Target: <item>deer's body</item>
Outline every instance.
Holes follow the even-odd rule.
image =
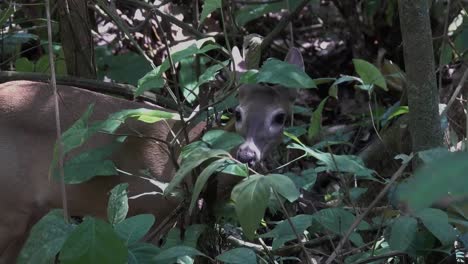
[[[0,263],[14,263],[31,226],[52,209],[63,207],[59,183],[49,178],[49,169],[53,156],[53,149],[56,139],[56,132],[54,98],[51,90],[47,84],[27,81],[15,81],[0,84],[0,208],[2,215],[0,219]],[[238,149],[237,156],[239,160],[252,165],[262,160],[281,139],[285,118],[289,111],[295,92],[291,89],[258,85],[244,85],[239,88],[239,105],[236,111],[236,130],[247,139]],[[178,125],[173,121],[162,121],[152,124],[134,121],[126,123],[117,133],[128,135],[140,134],[144,137],[128,137],[119,149],[114,151],[113,159],[118,169],[141,176],[140,170],[145,170],[159,182],[169,182],[174,174],[174,158],[170,157],[167,146],[149,137],[165,141],[173,139],[171,128]],[[66,186],[68,207],[70,216],[82,216],[89,215],[105,218],[109,191],[118,184],[124,182],[129,183],[129,196],[150,192],[162,192],[159,188],[140,177],[132,176],[99,176],[85,183]],[[109,114],[125,109],[148,108],[157,108],[69,86],[58,86],[61,121],[61,127],[66,130],[82,115],[91,103],[95,104],[91,120],[105,120]],[[151,213],[155,215],[157,223],[166,218],[181,203],[176,198],[159,195],[147,195],[136,199],[129,200],[129,216],[141,213]],[[85,144],[85,148],[93,148],[113,142],[115,136],[99,134],[93,137]],[[231,192],[225,188],[231,186],[235,181],[228,177],[221,177],[218,183],[217,199],[221,199]],[[285,60],[303,68],[302,57],[297,49],[291,49]],[[192,140],[200,135],[204,125],[199,125],[190,130],[188,139]]]
[[[7,263],[8,256],[17,254],[18,246],[30,226],[51,209],[62,207],[59,184],[48,177],[49,167],[52,161],[53,147],[56,139],[53,96],[49,86],[43,83],[23,81],[16,81],[0,84],[0,166],[2,175],[0,177],[0,203],[2,214],[0,218],[0,259]],[[68,205],[70,214],[75,216],[92,215],[105,218],[109,190],[121,182],[128,182],[130,195],[148,192],[161,191],[156,186],[141,178],[132,176],[102,176],[85,183],[67,186]],[[138,170],[147,169],[157,181],[169,182],[174,172],[174,166],[168,154],[166,146],[153,140],[129,137],[115,153],[113,159],[119,169],[139,175]],[[149,106],[68,86],[58,86],[62,128],[69,128],[84,112],[90,103],[95,103],[92,120],[104,120],[109,114],[125,109],[134,109]],[[145,213],[153,213],[158,221],[162,221],[179,203],[173,198],[164,198],[160,195],[148,195],[143,197],[129,201],[130,214]],[[118,133],[133,134],[137,131],[143,135],[154,137],[164,140],[171,137],[169,127],[175,122],[160,122],[156,125],[139,122],[130,122],[131,129],[123,128]],[[110,135],[96,135],[86,146],[95,147],[111,143],[115,137]],[[194,129],[191,136],[195,136],[202,131]]]

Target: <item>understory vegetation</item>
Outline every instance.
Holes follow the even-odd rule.
[[[153,194],[180,198],[180,206],[165,219],[157,219],[151,214],[129,215],[129,199],[139,199],[129,192],[126,182],[115,186],[108,194],[107,220],[89,216],[74,216],[66,222],[61,207],[49,212],[34,225],[17,263],[316,263],[464,263],[468,237],[468,213],[466,205],[468,192],[467,103],[468,2],[460,0],[296,0],[252,1],[222,0],[167,1],[137,0],[51,1],[53,43],[47,39],[46,1],[0,1],[0,44],[1,60],[0,83],[16,79],[47,81],[51,77],[47,45],[52,44],[57,83],[88,88],[114,96],[161,105],[166,111],[151,108],[123,109],[100,121],[91,121],[96,105],[91,104],[85,113],[80,113],[73,126],[64,128],[50,167],[51,180],[60,180],[60,156],[64,154],[63,175],[66,184],[80,184],[96,177],[114,177],[122,172],[112,159],[112,153],[127,137],[116,132],[122,125],[132,121],[153,124],[176,121],[182,125],[172,131],[175,139],[164,143],[178,164],[171,182],[152,181],[163,191]],[[266,154],[267,158],[255,167],[236,160],[235,149],[245,140],[234,130],[239,86],[259,84],[297,90],[297,95],[278,147]],[[224,173],[239,180],[228,192],[226,202],[210,199]],[[86,143],[98,134],[114,135],[115,143],[95,149],[86,148]],[[298,48],[304,60],[305,70],[283,59],[291,48]],[[205,128],[201,137],[186,143],[190,129],[202,123]],[[152,178],[144,167],[138,177]]]

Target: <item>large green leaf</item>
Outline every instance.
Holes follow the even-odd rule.
[[[458,152],[456,153],[450,153],[423,166],[412,175],[407,182],[401,183],[398,187],[397,194],[400,201],[404,201],[415,211],[428,207],[436,201],[449,194],[453,196],[463,196],[468,194],[467,186],[468,184],[468,177],[465,176],[468,169],[468,152]]]
[[[328,97],[324,98],[326,99],[323,99],[316,109],[314,111],[311,117],[307,135],[309,139],[313,139],[317,136],[318,136],[320,132],[322,129],[322,114],[324,106],[327,101]]]
[[[45,264],[54,263],[55,258],[68,236],[73,230],[73,226],[64,222],[63,210],[52,210],[33,226],[28,239],[25,244],[18,258],[18,264]]]
[[[219,130],[211,130],[204,134],[202,138],[202,141],[209,144],[210,147],[214,149],[221,149],[226,151],[230,151],[231,150],[235,147],[239,145],[244,141],[243,139],[239,134],[218,129]]]
[[[173,259],[175,259],[186,256],[205,256],[205,255],[196,249],[191,247],[185,246],[176,246],[165,250],[160,253],[155,257],[153,259],[154,263],[160,263],[160,261],[167,261]]]
[[[458,232],[450,225],[447,213],[438,209],[430,208],[426,208],[420,212],[416,215],[422,222],[427,229],[444,245],[451,245],[456,239]]]
[[[204,0],[203,8],[200,17],[200,24],[202,24],[209,14],[210,14],[221,7],[222,1],[220,0]]]
[[[388,90],[384,76],[381,73],[375,66],[368,62],[360,59],[353,59],[353,63],[356,71],[360,77],[364,85],[374,85],[378,86],[386,91]]]
[[[333,171],[351,173],[357,176],[361,177],[372,178],[373,170],[366,168],[362,160],[358,156],[348,155],[333,155],[329,153],[325,153],[315,149],[299,144],[293,143],[288,146],[290,148],[303,150],[305,152],[309,155],[319,160],[319,164],[324,166],[323,169],[329,171]]]
[[[117,146],[116,144],[112,144],[106,146],[89,150],[80,154],[65,162],[64,167],[64,179],[66,184],[78,184],[87,181],[95,176],[104,176],[117,175],[117,170],[115,164],[109,159]],[[54,170],[54,175],[55,179],[58,179],[58,170]]]
[[[107,46],[99,46],[95,48],[96,56],[96,61],[98,78],[102,80],[106,77],[115,82],[122,83],[128,83],[133,85],[137,85],[139,79],[152,69],[148,61],[141,55],[134,52],[128,52],[120,54],[114,54],[111,45]]]
[[[354,222],[356,217],[351,213],[341,208],[330,208],[321,210],[314,215],[316,222],[328,230],[336,234],[342,235],[345,234],[350,227]],[[355,245],[360,246],[363,244],[362,239],[359,234],[353,233],[350,237],[350,239]],[[360,230],[365,230],[370,227],[368,223],[362,220],[357,229]]]
[[[224,252],[220,255],[217,256],[216,259],[225,263],[232,264],[257,264],[257,260],[255,252],[251,249],[247,248],[243,248],[239,247],[240,248],[235,248]]]
[[[164,191],[165,195],[169,194],[174,188],[180,184],[187,174],[189,174],[193,169],[197,167],[204,162],[210,159],[214,158],[229,157],[229,153],[223,150],[213,149],[215,150],[207,149],[201,149],[198,151],[194,151],[187,157],[183,160],[180,167],[167,187]]]
[[[235,19],[237,24],[242,27],[247,23],[264,15],[270,13],[278,12],[283,9],[287,9],[288,7],[286,0],[281,1],[269,3],[259,4],[249,4],[235,13]],[[297,1],[289,0],[289,6],[290,10],[295,10],[302,1]],[[313,0],[309,2],[318,2],[315,0]]]
[[[87,216],[82,223],[72,232],[64,244],[60,253],[59,258],[60,262],[66,264],[97,263],[126,263],[128,259],[128,252],[124,243],[113,230],[112,226],[99,219],[95,219]]]
[[[205,186],[210,176],[214,173],[225,163],[226,159],[219,159],[214,161],[205,168],[200,174],[197,178],[196,182],[193,189],[192,197],[189,209],[189,213],[191,214],[193,210],[201,192]]]
[[[270,185],[273,189],[275,191],[290,202],[293,202],[299,198],[300,194],[293,181],[288,177],[284,175],[278,174],[269,174],[265,176]]]
[[[391,227],[391,233],[388,242],[391,248],[394,250],[404,251],[408,249],[412,242],[415,237],[417,229],[417,219],[407,216],[401,216],[395,220]]]
[[[235,186],[230,197],[234,200],[235,204],[236,213],[245,234],[250,239],[252,239],[259,224],[264,215],[270,196],[270,183],[264,175],[253,175],[243,181]]]
[[[128,183],[121,183],[116,186],[111,190],[107,210],[107,214],[109,222],[110,223],[115,226],[117,224],[121,223],[126,217],[129,209],[128,202]]]
[[[150,214],[141,214],[126,219],[119,223],[114,226],[115,230],[118,235],[122,238],[127,246],[135,244],[138,240],[142,239],[144,235],[148,232],[153,225],[155,220],[154,216]]]
[[[261,237],[274,238],[272,246],[274,250],[284,245],[286,242],[297,238],[296,234],[291,227],[291,225],[288,220],[283,220],[276,225],[274,229],[269,232],[265,234],[261,235]],[[304,231],[313,224],[314,215],[297,215],[290,218],[290,220],[294,226],[298,234],[303,234]]]
[[[257,78],[257,83],[264,82],[264,83],[279,84],[285,87],[294,88],[316,88],[314,81],[301,69],[297,66],[277,59],[272,59],[267,60],[262,66],[258,73]]]
[[[161,252],[161,249],[160,249],[153,245],[148,243],[137,243],[129,246],[128,251],[128,264],[154,264],[154,257]]]
[[[169,59],[165,59],[161,65],[149,72],[143,77],[138,81],[138,87],[135,92],[135,96],[141,95],[143,92],[153,88],[153,89],[157,89],[163,87],[165,81],[162,74],[170,68]],[[208,42],[215,43],[214,38],[206,38],[198,40],[194,43],[188,47],[182,50],[175,52],[171,54],[172,62],[177,63],[186,58],[194,55],[199,54],[205,53],[211,50],[221,48],[215,44],[205,44]]]

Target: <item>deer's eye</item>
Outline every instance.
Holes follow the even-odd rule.
[[[234,114],[235,114],[236,123],[237,122],[241,122],[242,120],[242,115],[240,110],[236,109]]]
[[[285,113],[276,113],[278,114],[274,115],[273,120],[272,119],[273,124],[278,125],[283,125],[285,121],[286,115]]]

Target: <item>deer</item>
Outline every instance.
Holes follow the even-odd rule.
[[[0,263],[14,263],[29,232],[32,225],[53,208],[62,208],[61,192],[59,183],[49,178],[48,174],[56,139],[55,134],[54,103],[52,91],[47,83],[32,81],[12,81],[0,84],[0,160],[2,172],[0,179],[0,207],[2,214],[0,218]],[[246,139],[235,151],[238,160],[253,165],[262,161],[281,140],[286,118],[290,113],[296,91],[279,86],[270,86],[262,84],[238,86],[239,104],[235,111],[236,131]],[[176,167],[169,154],[168,147],[157,140],[149,140],[150,137],[163,140],[174,137],[170,130],[179,125],[180,121],[166,120],[150,124],[136,121],[126,122],[118,132],[124,134],[138,133],[149,137],[128,137],[113,154],[112,159],[120,170],[137,175],[140,169],[147,169],[154,179],[161,182],[169,182],[175,173]],[[84,216],[89,215],[105,219],[109,192],[117,184],[125,182],[129,184],[128,192],[133,195],[152,192],[162,193],[159,188],[144,178],[122,174],[114,176],[96,177],[84,183],[66,185],[66,191],[69,216]],[[125,109],[145,108],[166,110],[162,108],[94,92],[80,88],[64,85],[57,85],[62,127],[67,128],[73,124],[92,102],[96,106],[90,120],[103,120],[110,114]],[[146,195],[129,201],[129,216],[141,213],[152,213],[158,222],[170,215],[181,203],[179,198],[160,195]],[[85,148],[94,148],[110,143],[116,138],[112,135],[100,134],[93,137],[85,144]],[[292,47],[284,60],[303,69],[304,64],[300,51]],[[205,125],[196,125],[189,130],[189,140],[198,139],[203,132]]]

